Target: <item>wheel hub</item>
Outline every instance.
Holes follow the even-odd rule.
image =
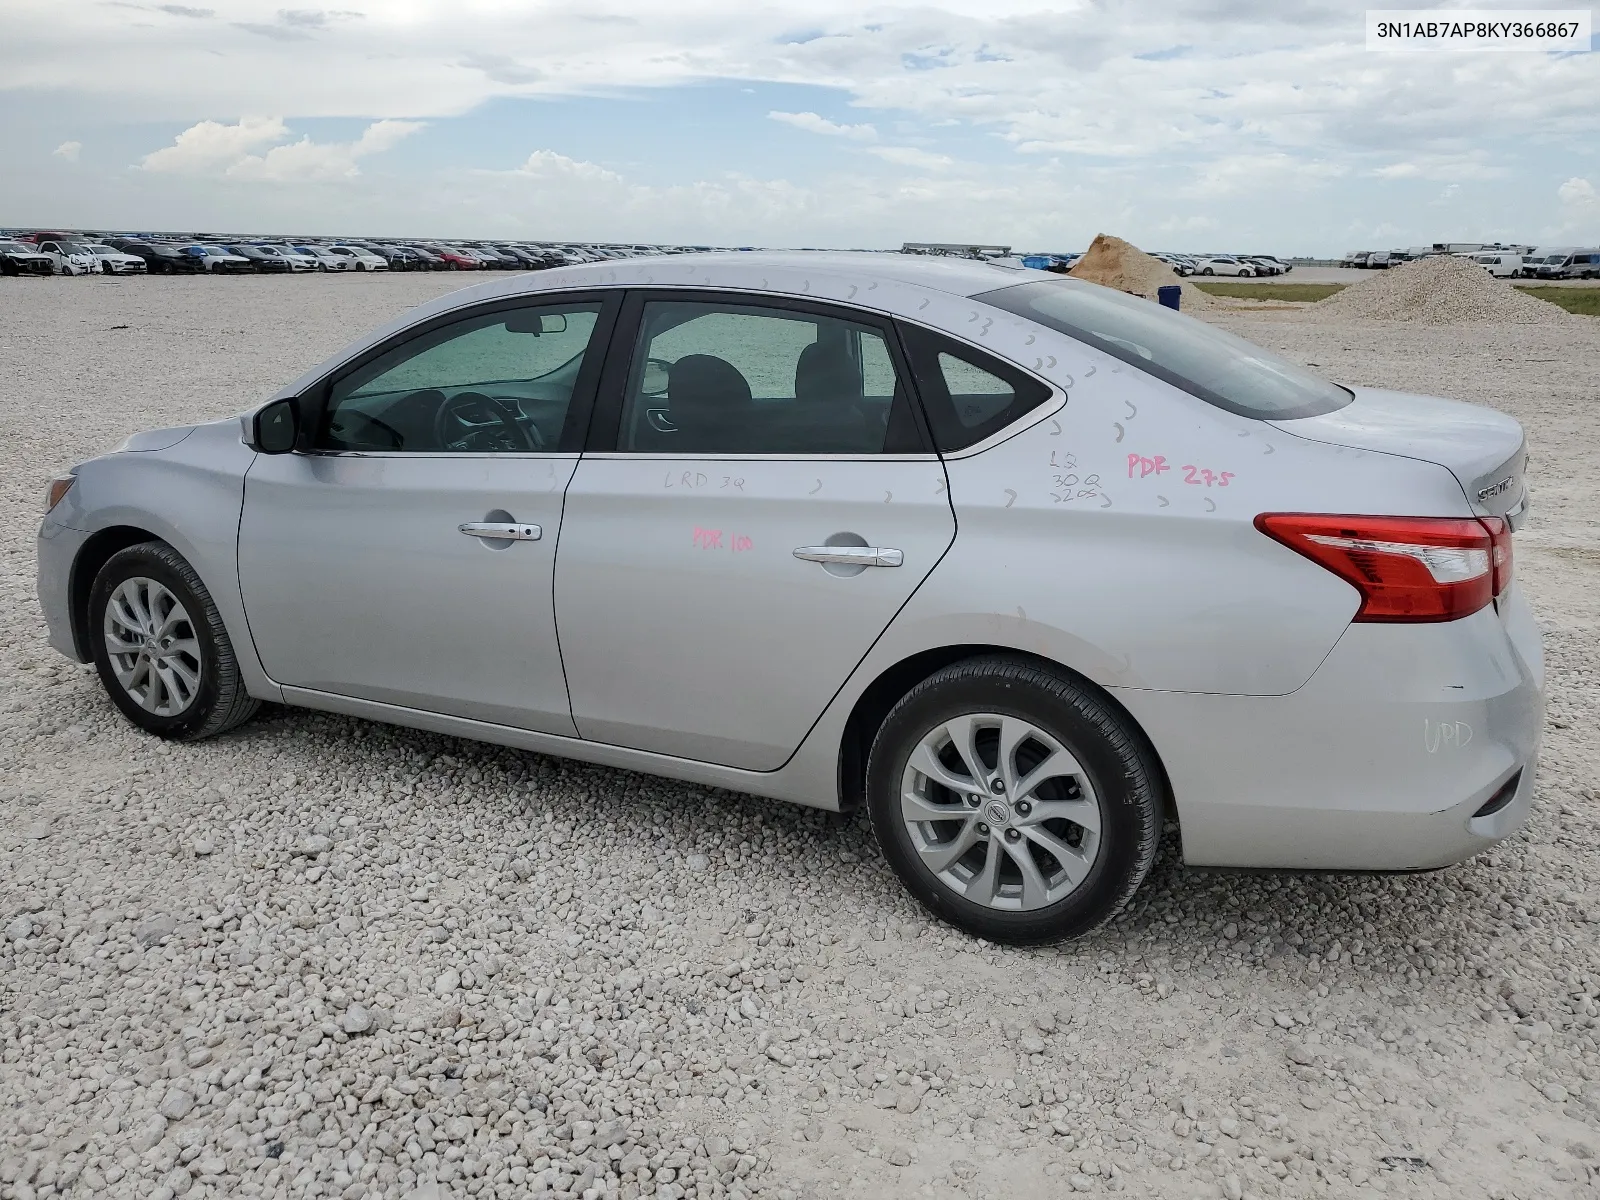
[[[930,729],[910,753],[901,787],[901,815],[922,864],[942,885],[971,902],[1002,910],[1031,910],[1054,904],[1072,892],[1087,878],[1100,850],[1101,807],[1089,778],[1071,751],[1056,737],[1031,721],[1004,714],[976,713],[954,717]]]
[[[193,623],[179,598],[160,582],[147,578],[130,578],[115,587],[105,608],[103,633],[112,671],[122,689],[141,707],[159,716],[177,716],[189,708],[199,695],[203,669],[200,647]]]

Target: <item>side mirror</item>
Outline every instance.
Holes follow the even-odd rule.
[[[247,444],[261,454],[282,454],[292,452],[298,443],[300,424],[299,399],[291,397],[272,402],[255,412],[249,420],[249,433]]]

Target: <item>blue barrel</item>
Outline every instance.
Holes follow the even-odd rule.
[[[1176,310],[1180,309],[1181,293],[1181,285],[1174,284],[1158,286],[1158,302],[1163,306]]]

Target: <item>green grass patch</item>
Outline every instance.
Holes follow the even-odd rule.
[[[1201,281],[1193,276],[1185,281],[1212,295],[1230,298],[1292,302],[1317,302],[1340,291],[1348,285],[1335,283],[1269,283]]]
[[[1554,304],[1573,314],[1600,317],[1600,287],[1569,288],[1533,285],[1515,285],[1519,291]]]

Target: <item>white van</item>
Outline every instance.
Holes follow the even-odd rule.
[[[1586,248],[1557,249],[1547,254],[1540,250],[1542,258],[1537,267],[1537,277],[1541,279],[1590,279],[1600,276],[1600,250]]]
[[[1488,252],[1472,256],[1472,261],[1486,269],[1493,276],[1499,278],[1514,278],[1519,276],[1523,269],[1523,256],[1517,253],[1507,252]]]

